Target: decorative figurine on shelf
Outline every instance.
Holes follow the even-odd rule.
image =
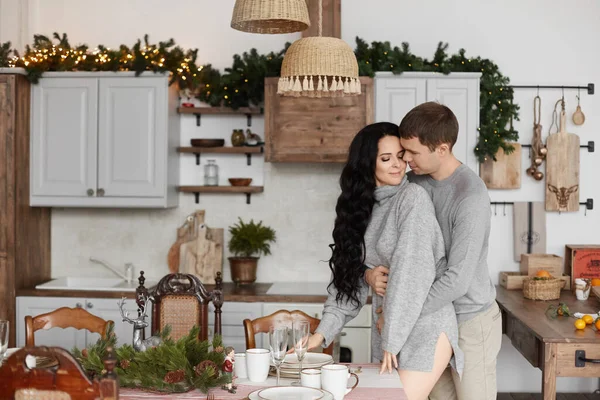
[[[261,137],[257,134],[253,133],[250,129],[246,129],[246,138],[245,142],[246,146],[258,146],[264,144]]]
[[[225,354],[226,356],[222,366],[222,370],[224,375],[228,377],[228,381],[222,388],[223,390],[227,390],[231,393],[236,393],[237,386],[234,385],[234,381],[236,377],[234,375],[235,354],[235,350],[233,347],[229,346],[225,348]]]
[[[142,300],[144,304],[139,311],[139,317],[136,319],[129,318],[129,312],[124,311],[125,298],[123,298],[118,303],[119,309],[124,322],[127,322],[133,324],[133,336],[132,345],[134,350],[143,352],[148,348],[158,346],[162,341],[161,337],[155,336],[142,340],[142,331],[150,324],[145,319],[147,318],[146,309],[147,301],[150,299],[147,297]]]
[[[231,139],[232,145],[236,147],[243,146],[245,141],[245,137],[244,133],[242,129],[234,129],[232,133]]]
[[[195,95],[192,89],[188,88],[179,91],[180,99],[182,100],[186,97],[187,101],[182,101],[181,105],[183,107],[189,108],[194,107],[194,103],[192,101],[195,96]]]

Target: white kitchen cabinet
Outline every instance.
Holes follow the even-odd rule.
[[[131,344],[133,335],[133,325],[123,321],[117,305],[118,299],[83,298],[61,297],[17,297],[17,330],[16,334],[17,347],[25,346],[25,315],[35,316],[53,311],[62,307],[80,307],[105,320],[112,320],[115,326],[114,331],[117,336],[117,345]],[[70,350],[74,347],[82,349],[96,343],[100,336],[99,334],[72,328],[54,328],[47,330],[39,330],[34,333],[36,345],[57,346]],[[134,299],[126,299],[125,308],[133,318],[137,317],[137,306]],[[149,308],[147,321],[151,324],[151,308]],[[146,337],[150,336],[150,326],[146,330]]]
[[[474,152],[478,137],[479,115],[480,110],[479,99],[480,73],[453,73],[446,75],[430,72],[406,72],[396,76],[390,72],[377,72],[375,78],[375,122],[391,122],[399,124],[406,113],[416,106],[428,101],[436,101],[449,107],[456,115],[459,125],[458,139],[453,149],[455,156],[474,171],[479,173],[479,164]]]
[[[352,363],[367,363],[371,362],[371,305],[365,305],[354,319],[348,322],[342,331],[340,338],[340,346],[348,348],[352,353]],[[323,304],[307,303],[265,303],[263,306],[263,315],[269,315],[277,311],[282,309],[290,311],[299,310],[313,317],[320,319],[322,318]]]
[[[178,96],[176,85],[169,86],[167,75],[146,73],[137,78],[131,72],[113,73],[46,73],[37,85],[32,85],[31,176],[30,206],[88,207],[122,207],[161,208],[178,206],[177,188],[179,177],[179,166],[176,148],[179,144],[179,119],[176,111]]]
[[[222,335],[224,346],[233,346],[238,353],[246,350],[245,334],[243,323],[244,319],[248,319],[252,320],[263,316],[263,303],[231,302],[224,301],[222,308]],[[209,336],[212,340],[214,333],[214,307],[211,302],[209,305]],[[261,349],[264,345],[268,346],[268,342],[263,341],[263,334],[256,334],[256,346]]]

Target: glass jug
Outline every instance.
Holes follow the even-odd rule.
[[[215,162],[215,160],[207,160],[207,164],[205,164],[204,169],[204,186],[218,186],[218,166]]]

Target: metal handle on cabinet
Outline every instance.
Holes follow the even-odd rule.
[[[585,367],[585,363],[587,362],[595,364],[600,364],[600,359],[589,359],[585,357],[585,350],[576,350],[575,355],[575,367],[582,368],[580,367]]]
[[[88,189],[87,191],[87,195],[89,196],[93,196],[94,194],[94,190],[92,189]]]
[[[99,188],[97,191],[97,196],[101,197],[104,196],[105,192],[103,188]]]
[[[80,303],[76,303],[76,308],[83,308],[83,305]]]
[[[92,309],[93,308],[93,304],[90,302],[88,302],[87,301],[86,306],[88,309]]]
[[[342,332],[341,331],[340,336],[345,337],[343,336],[347,336],[347,333],[346,332]]]

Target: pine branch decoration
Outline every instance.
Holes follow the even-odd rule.
[[[29,80],[35,84],[46,71],[135,71],[137,76],[145,71],[160,73],[170,73],[170,84],[175,83],[188,94],[212,106],[221,106],[235,109],[251,105],[262,106],[264,99],[264,78],[279,76],[283,57],[290,43],[280,51],[260,55],[255,48],[233,57],[232,66],[221,73],[209,64],[197,66],[198,49],[183,49],[175,44],[173,38],[153,45],[147,34],[130,48],[122,44],[117,50],[100,45],[93,52],[85,45],[71,46],[66,34],[53,33],[52,39],[43,35],[34,35],[33,47],[26,46],[23,56],[10,48],[10,42],[0,44],[0,67],[21,67],[25,69]],[[480,121],[478,142],[474,149],[479,162],[484,162],[490,157],[496,161],[496,154],[501,147],[509,155],[514,149],[510,143],[518,140],[519,136],[512,123],[519,119],[519,106],[513,103],[513,91],[509,86],[509,79],[500,72],[498,66],[490,60],[479,57],[466,57],[464,48],[454,55],[448,56],[448,43],[439,42],[431,60],[419,57],[413,54],[408,43],[404,42],[400,47],[392,47],[390,43],[374,41],[370,44],[357,37],[355,52],[359,68],[359,75],[372,77],[378,71],[389,71],[398,74],[409,71],[436,72],[446,74],[453,72],[480,72]]]
[[[102,338],[84,351],[75,348],[71,351],[91,377],[101,373],[103,368],[102,360],[106,355],[106,349],[110,346],[116,349],[117,366],[115,370],[119,377],[121,387],[129,387],[166,393],[182,393],[196,388],[206,393],[210,387],[219,387],[227,381],[227,377],[221,375],[219,366],[223,363],[225,355],[217,349],[223,347],[222,338],[217,334],[212,341],[198,341],[199,327],[193,327],[187,336],[175,341],[170,338],[171,326],[167,326],[159,334],[163,340],[161,344],[144,352],[136,352],[131,345],[116,346],[117,339],[111,329],[107,339]]]

